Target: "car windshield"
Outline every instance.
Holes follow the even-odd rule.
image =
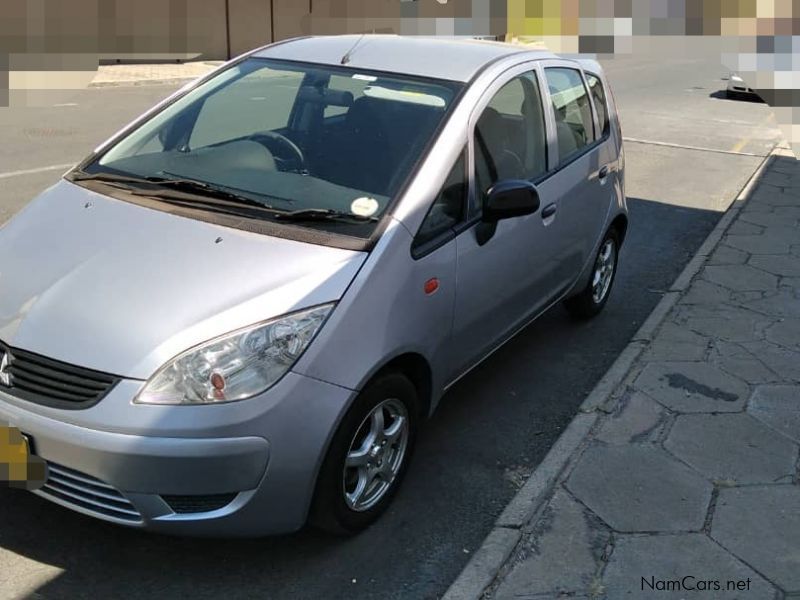
[[[367,237],[414,167],[461,87],[458,83],[334,67],[250,58],[218,74],[152,117],[85,167],[78,178],[89,176],[124,189],[140,179],[148,183],[141,195],[155,189],[154,197],[169,200],[180,195],[182,206],[192,208],[191,198],[198,197],[197,209],[208,210],[215,190],[227,192],[226,211],[235,211],[236,197],[249,203],[248,217],[332,229],[345,226],[347,235]],[[254,210],[253,200],[272,210]]]

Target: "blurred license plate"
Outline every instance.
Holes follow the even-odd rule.
[[[32,453],[32,443],[30,438],[22,433],[16,427],[0,426],[0,483],[5,483],[13,487],[18,487],[28,489],[37,489],[43,485],[46,479],[47,471],[45,461]]]

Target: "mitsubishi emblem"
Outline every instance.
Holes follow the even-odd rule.
[[[11,387],[11,374],[6,371],[9,365],[9,353],[5,350],[0,349],[0,353],[2,353],[2,358],[0,358],[0,385],[7,387]]]

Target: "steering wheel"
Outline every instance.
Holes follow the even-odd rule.
[[[497,175],[499,179],[506,179],[511,178],[520,179],[524,179],[525,168],[522,159],[512,149],[504,148],[496,160]]]
[[[306,160],[302,150],[291,140],[282,134],[272,131],[259,131],[250,136],[251,139],[260,143],[268,149],[275,159],[281,171],[290,171],[300,173],[307,173]]]

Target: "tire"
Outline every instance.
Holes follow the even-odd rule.
[[[564,305],[567,310],[574,318],[582,320],[593,318],[601,312],[608,300],[616,276],[619,250],[619,235],[616,229],[612,228],[606,234],[596,255],[592,274],[585,288],[578,294],[565,300]],[[602,288],[598,290],[598,279],[606,276],[609,278],[601,283]],[[611,256],[604,259],[605,253],[610,244]],[[610,273],[607,272],[609,265],[611,269]],[[604,267],[606,271],[601,272]]]
[[[376,378],[362,390],[342,420],[332,440],[318,477],[310,517],[311,524],[324,531],[338,535],[352,535],[365,529],[378,519],[391,502],[407,470],[416,439],[419,417],[419,402],[416,388],[406,376],[397,372],[388,372]],[[384,435],[393,432],[400,418],[405,418],[405,432],[399,432],[394,440],[389,437],[380,445],[383,450],[376,450],[376,441],[381,441],[373,414],[381,413]],[[344,467],[348,455],[354,455],[352,460],[368,463],[359,467]],[[363,486],[361,496],[357,494],[360,485],[374,476],[371,482]]]

